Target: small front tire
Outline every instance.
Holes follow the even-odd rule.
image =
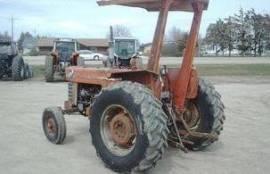
[[[43,113],[42,120],[42,124],[44,133],[47,138],[51,143],[56,144],[62,144],[66,136],[66,125],[62,110],[58,107],[49,107],[51,108],[46,108]]]

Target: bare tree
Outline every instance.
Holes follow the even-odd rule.
[[[237,39],[236,27],[237,27],[234,22],[233,24],[232,17],[229,17],[225,19],[225,26],[224,24],[225,30],[224,39],[227,46],[227,48],[229,52],[229,57],[231,57],[231,55],[232,51],[236,48],[235,43]]]
[[[260,15],[262,14],[257,14],[254,9],[251,9],[246,12],[246,19],[248,23],[251,27],[253,37],[252,38],[252,48],[253,54],[256,58],[258,52],[259,56],[261,56],[263,52],[264,46],[264,40],[267,40],[266,27],[267,29],[267,20],[266,16]]]
[[[232,52],[235,48],[239,51],[241,56],[249,55],[253,54],[256,58],[257,55],[261,56],[265,49],[270,49],[270,18],[268,14],[260,14],[256,13],[254,9],[246,11],[240,9],[238,13],[223,20],[219,19],[216,23],[210,24],[207,30],[206,36],[203,43],[208,46],[212,46],[216,51],[216,56],[221,52],[228,51],[230,57]]]
[[[205,41],[208,45],[211,45],[215,50],[217,56],[221,51],[224,55],[225,48],[226,50],[228,47],[227,39],[225,38],[229,38],[227,36],[227,26],[224,21],[223,22],[220,18],[215,24],[210,24],[207,30]]]
[[[10,37],[7,31],[6,31],[2,34],[1,32],[0,35],[0,40],[11,40],[11,35]]]
[[[189,33],[181,31],[179,28],[173,27],[172,27],[167,34],[165,38],[164,46],[163,47],[162,54],[168,56],[181,56],[183,53],[183,51],[186,46],[186,41]]]
[[[113,27],[113,31],[114,37],[130,37],[132,36],[131,32],[129,28],[123,25],[116,25],[114,26]]]

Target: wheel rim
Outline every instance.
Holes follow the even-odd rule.
[[[24,77],[24,68],[22,67],[20,72],[20,76],[23,77]]]
[[[108,107],[107,107],[103,113],[101,118],[100,127],[101,136],[104,143],[108,150],[112,153],[117,156],[125,156],[131,152],[134,148],[136,141],[137,130],[135,124],[133,123],[135,123],[131,115],[123,106],[117,105],[112,105]]]
[[[57,132],[57,128],[55,120],[52,118],[48,118],[46,124],[46,126],[47,132],[50,137],[54,137],[55,136]]]
[[[186,105],[185,111],[183,115],[183,118],[187,124],[189,126],[190,130],[196,130],[198,127],[200,123],[201,118],[200,117],[199,111],[196,105],[192,102],[188,102]]]

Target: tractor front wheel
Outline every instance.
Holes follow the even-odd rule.
[[[57,107],[53,107],[49,108],[46,108],[43,113],[42,121],[43,129],[44,133],[48,140],[54,144],[62,144],[66,136],[66,125],[65,121],[61,108]]]
[[[92,136],[92,142],[96,150],[98,155],[103,161],[108,168],[121,173],[135,171],[144,171],[149,169],[155,165],[157,161],[161,158],[167,145],[167,138],[169,131],[167,127],[167,117],[162,109],[162,105],[151,93],[147,88],[140,84],[129,82],[120,82],[103,90],[94,103],[90,125],[90,132]]]
[[[45,76],[46,82],[53,82],[54,78],[54,68],[53,57],[49,56],[47,56],[45,62]]]

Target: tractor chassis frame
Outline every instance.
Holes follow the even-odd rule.
[[[144,85],[150,89],[156,97],[162,101],[162,96],[166,93],[169,98],[172,112],[167,113],[173,123],[175,131],[179,134],[175,121],[177,115],[181,120],[187,133],[186,135],[189,136],[201,138],[206,138],[210,140],[216,140],[217,136],[210,133],[191,132],[191,131],[183,118],[183,114],[185,110],[185,100],[196,99],[198,90],[198,75],[193,62],[202,15],[204,8],[203,2],[194,0],[192,3],[194,14],[190,34],[187,41],[187,45],[184,54],[182,63],[180,68],[167,68],[165,65],[161,70],[159,64],[162,45],[169,11],[174,0],[163,0],[158,19],[149,61],[146,70],[122,69],[106,69],[84,68],[73,66],[66,68],[66,80],[77,85],[84,84],[89,84],[99,86],[100,90],[121,81],[128,81],[137,82]],[[66,114],[72,114],[79,111],[77,104],[77,99],[71,99],[65,101],[63,113]],[[183,142],[190,143],[189,141],[183,140],[178,135],[178,142],[174,142],[176,146],[186,152]],[[91,105],[86,108],[84,115],[90,118],[91,114]],[[78,89],[72,91],[77,98]]]

